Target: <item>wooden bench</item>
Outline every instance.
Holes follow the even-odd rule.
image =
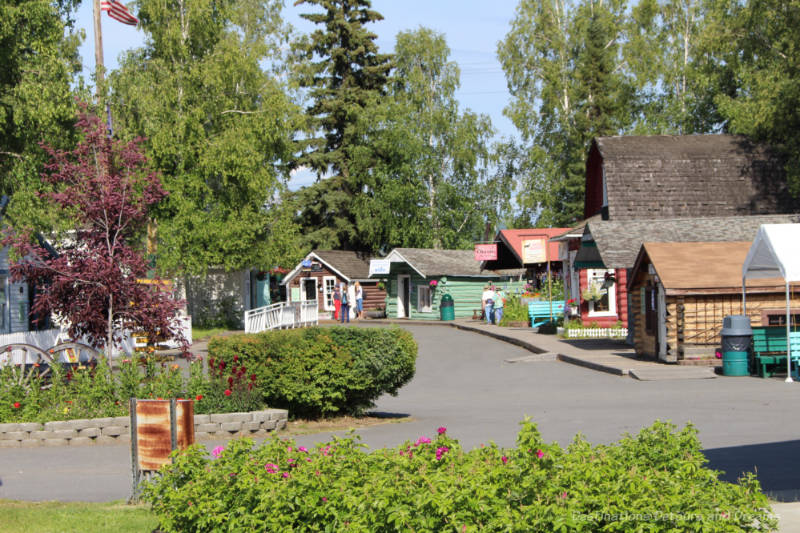
[[[787,347],[785,326],[765,326],[763,327],[753,327],[753,371],[762,378],[771,377],[775,371],[785,369]],[[795,376],[800,362],[800,332],[790,332],[791,364]]]
[[[537,327],[550,321],[551,311],[551,301],[535,301],[529,303],[528,306],[529,316],[531,320],[531,327]],[[552,315],[554,320],[564,313],[565,301],[563,300],[559,300],[557,301],[552,301]]]

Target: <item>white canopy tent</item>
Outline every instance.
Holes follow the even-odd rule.
[[[790,284],[800,282],[800,224],[763,224],[760,228],[747,255],[742,268],[742,286],[743,312],[746,316],[746,279],[751,278],[783,278],[786,289],[787,377],[786,382],[792,382],[791,373],[791,359],[789,341],[789,337],[791,321],[790,312]]]

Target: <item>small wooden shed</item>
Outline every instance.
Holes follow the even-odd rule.
[[[654,357],[667,362],[677,362],[693,359],[713,358],[721,342],[720,335],[724,316],[742,314],[742,266],[751,245],[750,241],[728,242],[695,242],[643,243],[628,281],[628,290],[632,297],[631,313],[635,313],[634,343],[637,354]],[[785,296],[782,285],[774,280],[752,279],[747,282],[747,312],[753,326],[779,325],[785,318]],[[792,313],[800,313],[799,308]]]
[[[319,313],[333,313],[334,309],[333,295],[335,286],[343,282],[353,284],[358,280],[363,290],[365,312],[384,308],[386,292],[379,285],[378,280],[369,278],[370,257],[366,254],[353,251],[327,250],[316,250],[311,252],[290,272],[282,279],[282,285],[286,286],[287,301],[292,302],[317,299]]]
[[[481,298],[485,285],[494,284],[510,290],[520,286],[525,282],[510,280],[514,278],[519,279],[522,270],[504,272],[481,270],[479,262],[475,260],[473,250],[448,250],[405,248],[395,248],[385,259],[374,261],[383,264],[383,268],[372,276],[382,280],[387,289],[386,306],[388,318],[410,318],[420,320],[440,320],[439,305],[444,292],[449,293],[454,301],[455,318],[471,318],[476,310],[481,310]]]

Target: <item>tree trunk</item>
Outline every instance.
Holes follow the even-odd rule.
[[[106,361],[110,364],[112,356],[113,348],[113,297],[111,294],[109,297],[108,320],[108,326],[107,333],[106,346],[105,353]]]

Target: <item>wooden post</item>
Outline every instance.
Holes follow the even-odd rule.
[[[545,254],[547,266],[548,286],[548,296],[549,304],[550,320],[551,324],[554,322],[552,300],[552,284],[550,263],[549,252],[549,243],[547,238],[544,239],[545,250]]]
[[[139,465],[137,431],[138,424],[136,410],[136,405],[137,401],[135,397],[131,397],[129,402],[130,414],[131,450],[132,480],[132,485],[131,496],[128,503],[138,503],[139,495],[139,485],[141,481],[141,471]]]

